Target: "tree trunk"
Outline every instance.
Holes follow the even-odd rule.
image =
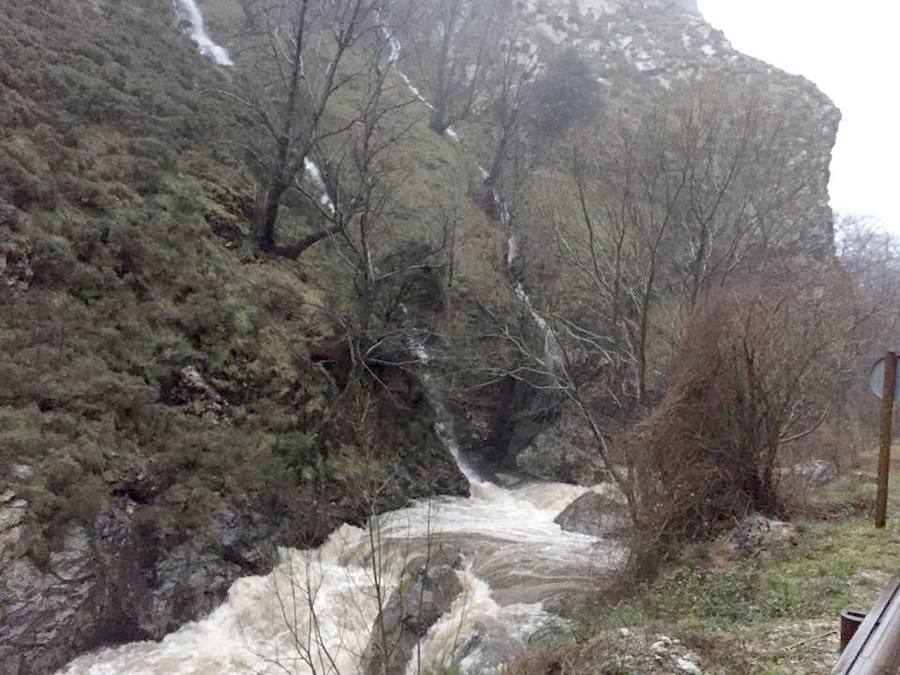
[[[441,96],[441,100],[436,102],[430,121],[430,128],[438,134],[443,135],[451,125],[448,120],[449,114]]]
[[[271,183],[265,194],[264,200],[257,214],[257,222],[259,241],[260,246],[265,253],[275,253],[277,249],[277,222],[280,209],[281,200],[286,190],[286,185],[279,181]]]

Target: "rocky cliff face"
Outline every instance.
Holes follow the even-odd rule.
[[[805,176],[810,188],[804,200],[796,202],[794,229],[798,237],[815,238],[830,250],[833,233],[828,191],[831,156],[841,118],[840,111],[829,98],[807,79],[786,72],[735,50],[724,34],[706,22],[692,0],[612,0],[600,3],[584,1],[578,14],[549,7],[543,16],[547,24],[543,32],[547,39],[561,46],[574,46],[589,58],[597,72],[606,102],[621,102],[636,108],[684,83],[715,82],[734,91],[758,89],[764,93],[762,105],[783,115],[785,124],[791,127],[789,164],[792,171]]]

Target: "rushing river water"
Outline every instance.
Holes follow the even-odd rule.
[[[366,529],[343,525],[320,548],[302,551],[282,548],[279,563],[270,575],[240,579],[232,586],[224,603],[206,618],[189,624],[159,642],[141,642],[102,650],[78,658],[61,671],[64,675],[212,675],[232,673],[347,675],[364,672],[364,655],[382,604],[396,591],[401,574],[411,560],[426,556],[439,565],[442,557],[463,560],[457,574],[463,591],[446,613],[432,626],[409,661],[407,675],[435,671],[455,663],[463,674],[484,675],[496,672],[539,631],[562,622],[552,611],[562,600],[588,592],[603,572],[614,570],[624,562],[625,552],[620,544],[562,530],[553,520],[570,504],[588,491],[586,487],[537,481],[509,489],[480,478],[461,455],[449,425],[439,424],[436,430],[471,486],[471,497],[445,497],[418,501],[407,508],[377,516]],[[431,359],[424,344],[411,335],[409,348],[426,370]],[[436,392],[431,392],[438,416],[448,417]],[[431,377],[426,371],[422,379],[430,391]]]
[[[240,579],[231,587],[226,602],[205,619],[187,625],[158,643],[136,643],[92,653],[74,660],[62,672],[68,675],[214,675],[224,673],[358,673],[379,611],[371,557],[376,551],[384,589],[393,589],[406,560],[427,547],[436,552],[450,548],[463,555],[464,564],[457,574],[464,590],[447,613],[431,628],[407,672],[414,673],[458,661],[463,674],[495,672],[509,654],[520,650],[534,633],[557,619],[545,609],[546,604],[590,586],[599,571],[619,565],[623,554],[619,548],[586,536],[562,531],[552,520],[562,509],[586,491],[582,487],[538,482],[511,489],[475,480],[470,498],[444,498],[421,501],[408,508],[381,516],[372,523],[375,546],[368,530],[344,525],[320,548],[308,551],[282,550],[280,563],[270,575]],[[315,668],[302,661],[312,658]]]
[[[410,658],[406,675],[433,672],[456,663],[463,674],[482,675],[499,672],[511,655],[521,652],[533,635],[562,621],[550,611],[560,600],[589,591],[601,573],[622,565],[625,553],[619,544],[563,530],[553,521],[560,512],[587,491],[586,487],[537,481],[509,489],[481,479],[461,455],[449,427],[439,423],[437,431],[470,484],[471,496],[420,500],[408,508],[378,516],[365,529],[342,525],[318,550],[281,549],[280,562],[270,575],[240,579],[232,587],[224,604],[203,620],[188,624],[159,643],[143,642],[98,651],[78,658],[61,671],[63,675],[213,675],[233,673],[352,675],[363,672],[366,652],[380,608],[395,590],[408,562],[426,555],[437,565],[450,558],[463,560],[456,574],[463,590],[446,613],[433,625]],[[413,337],[409,348],[425,368],[431,360],[425,346]],[[438,414],[447,416],[439,400],[435,400]],[[423,374],[427,389],[432,378]]]

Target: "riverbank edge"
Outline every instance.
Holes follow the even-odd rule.
[[[867,462],[865,468],[846,473],[833,482],[810,493],[807,503],[792,520],[796,532],[792,543],[772,554],[734,560],[722,554],[720,542],[689,546],[662,569],[658,577],[612,605],[595,599],[581,606],[572,635],[564,643],[537,645],[509,670],[512,675],[529,675],[548,672],[593,673],[701,673],[728,675],[811,675],[830,671],[838,657],[838,629],[840,612],[848,607],[867,612],[896,570],[900,554],[900,492],[892,494],[888,527],[880,532],[872,526],[875,468]],[[900,479],[900,470],[895,466],[892,477],[893,485]]]

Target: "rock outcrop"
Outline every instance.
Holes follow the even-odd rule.
[[[195,366],[186,366],[177,373],[173,375],[170,386],[166,388],[163,399],[170,404],[186,406],[195,415],[219,421],[224,417],[227,403],[224,398],[214,387],[210,385]]]
[[[594,455],[590,452],[577,447],[560,436],[557,428],[551,428],[541,434],[516,456],[516,465],[519,470],[528,476],[540,479],[589,486],[601,482],[605,473],[598,464]]]
[[[737,51],[722,33],[704,20],[693,0],[580,0],[578,12],[573,11],[574,4],[564,7],[547,3],[536,5],[536,40],[564,47],[574,46],[596,71],[602,89],[600,97],[605,107],[639,109],[662,94],[684,83],[713,82],[726,89],[737,91],[759,88],[762,97],[761,106],[782,116],[782,123],[792,129],[784,149],[790,169],[804,177],[807,188],[791,208],[792,232],[807,245],[816,240],[824,251],[831,251],[833,244],[833,222],[828,190],[831,157],[841,117],[840,112],[833,102],[810,81]]]

